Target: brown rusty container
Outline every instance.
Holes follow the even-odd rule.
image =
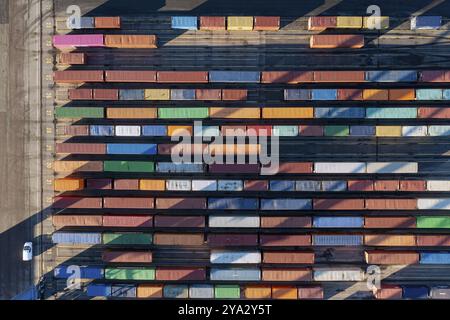
[[[94,198],[72,197],[55,197],[54,202],[52,206],[53,208],[62,209],[68,208],[83,209],[102,209],[102,198]]]
[[[58,56],[58,61],[60,64],[75,65],[81,65],[86,64],[87,59],[85,53],[75,53],[69,52],[71,53],[60,53]]]
[[[279,252],[263,252],[263,263],[274,264],[280,263],[281,264],[314,264],[314,252],[309,252],[287,251],[283,251]]]
[[[155,220],[154,223],[155,227],[180,228],[201,228],[205,227],[205,216],[155,216]]]
[[[260,245],[263,246],[311,246],[311,235],[284,235],[260,234]]]
[[[104,197],[104,208],[130,209],[154,209],[154,198],[137,198],[115,197],[116,198],[109,197]]]
[[[69,100],[92,100],[93,98],[93,90],[91,89],[69,89],[68,92]]]
[[[178,233],[174,234],[170,233],[155,233],[153,238],[154,244],[159,245],[183,246],[199,246],[204,244],[204,237],[203,233],[190,233],[186,234],[182,233]]]
[[[312,281],[312,274],[311,269],[307,268],[285,268],[281,269],[269,268],[262,268],[262,280],[265,281]]]
[[[360,35],[347,35],[338,34],[334,35],[312,35],[310,39],[310,48],[326,49],[345,48],[351,48],[355,49],[364,47],[364,36]]]
[[[129,71],[115,70],[113,71],[108,69],[105,73],[106,82],[124,82],[147,83],[155,83],[156,79],[157,71]]]
[[[418,110],[418,118],[422,118],[441,119],[450,119],[450,108],[444,107],[419,107]]]
[[[314,82],[341,82],[350,83],[365,82],[365,71],[314,71]]]
[[[201,268],[176,268],[160,267],[156,269],[156,280],[161,281],[200,281],[206,279],[206,273],[205,269]]]
[[[114,189],[119,190],[139,190],[139,180],[137,179],[115,179],[114,182]]]
[[[311,286],[307,287],[299,287],[298,290],[298,299],[312,300],[313,299],[323,299],[324,295],[323,288],[319,286]]]
[[[207,203],[206,198],[156,198],[156,208],[159,209],[207,209]]]
[[[380,234],[371,234],[369,235],[364,235],[364,244],[370,246],[416,246],[416,240],[415,235],[402,235]]]
[[[337,94],[338,100],[363,100],[363,94],[361,89],[338,89]]]
[[[221,16],[201,16],[200,19],[200,30],[208,30],[212,31],[221,30],[226,30],[226,22],[225,17]]]
[[[53,224],[56,228],[60,228],[68,226],[77,226],[102,227],[102,216],[98,215],[53,215]]]
[[[208,234],[208,244],[215,247],[230,246],[258,246],[258,234]]]
[[[119,17],[95,17],[94,20],[94,24],[96,29],[120,29],[121,27],[121,18]]]
[[[55,152],[58,154],[90,154],[95,155],[106,154],[106,144],[100,143],[57,143],[55,147]]]
[[[260,165],[258,164],[212,164],[210,165],[209,165],[208,169],[210,173],[250,173],[248,174],[255,173],[259,173],[260,171]]]
[[[417,199],[365,199],[365,205],[366,209],[373,210],[413,210],[417,209]]]
[[[267,180],[245,180],[244,183],[244,190],[247,191],[266,191],[268,190],[268,186],[269,184]]]
[[[313,206],[314,210],[364,210],[364,199],[313,199]]]
[[[374,190],[377,191],[399,191],[400,189],[399,180],[377,180],[375,181],[374,182]]]
[[[377,290],[375,297],[377,299],[383,299],[381,300],[392,299],[397,300],[402,299],[402,292],[403,290],[401,286],[383,285],[382,284],[381,289]]]
[[[403,191],[426,191],[426,181],[420,180],[401,180],[400,183],[400,190]]]
[[[221,100],[222,98],[222,90],[220,89],[196,89],[195,92],[196,96],[196,100]]]
[[[163,296],[163,287],[165,287],[161,284],[139,284],[137,287],[137,298],[144,298],[142,299],[151,298],[162,298]]]
[[[153,216],[123,215],[104,215],[103,218],[103,227],[142,227],[149,228],[153,227]]]
[[[418,264],[420,258],[419,253],[408,251],[388,251],[377,250],[373,251],[365,251],[365,259],[366,263],[370,264],[383,265],[405,265]]]
[[[63,135],[72,136],[89,136],[90,132],[89,127],[88,125],[72,125],[70,126],[64,126],[62,129]]]
[[[223,89],[222,92],[222,100],[227,101],[243,101],[247,100],[248,92],[248,90],[246,89]]]
[[[87,179],[86,188],[89,189],[97,189],[108,190],[112,189],[112,179]]]
[[[282,286],[276,285],[278,286],[272,286],[272,298],[275,299],[280,299],[287,300],[298,299],[298,296],[297,287],[293,286]]]
[[[112,35],[107,33],[105,36],[105,46],[113,48],[157,48],[157,39],[155,35],[126,35],[116,34]]]
[[[80,71],[68,70],[63,71],[54,71],[54,81],[57,83],[73,83],[96,82],[104,82],[104,71],[96,71],[94,70],[90,71],[78,70]]]
[[[277,172],[275,173],[284,173],[295,174],[308,173],[312,173],[313,171],[313,163],[311,162],[284,162],[279,164],[279,168]]]
[[[416,228],[416,217],[365,217],[365,221],[364,228],[390,228],[394,229],[407,228]]]
[[[255,16],[254,19],[254,26],[253,30],[258,31],[276,31],[280,29],[280,17],[276,16]]]
[[[313,71],[262,71],[262,83],[286,83],[295,84],[307,82],[314,82],[314,75]]]
[[[415,89],[389,89],[389,100],[398,101],[406,101],[415,100]]]
[[[102,261],[110,263],[152,263],[152,253],[148,251],[104,251],[102,254]]]
[[[119,100],[119,90],[117,89],[94,89],[93,94],[94,100],[101,100],[114,101]]]
[[[158,71],[157,74],[157,82],[160,83],[208,83],[208,72],[204,71]]]
[[[336,28],[337,26],[337,17],[335,16],[310,16],[308,20],[308,30],[313,31],[321,31],[325,30],[329,28]]]
[[[302,136],[323,136],[324,134],[324,128],[323,126],[309,125],[301,125],[303,126],[299,126],[299,135]]]
[[[312,224],[312,217],[261,217],[261,228],[311,228]]]
[[[349,180],[348,183],[348,191],[374,191],[374,181],[370,180]]]
[[[436,246],[449,247],[450,245],[450,235],[417,235],[417,246]]]

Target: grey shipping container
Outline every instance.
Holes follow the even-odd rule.
[[[163,296],[166,298],[178,298],[187,299],[189,295],[189,289],[187,285],[165,285],[163,289]]]
[[[450,287],[442,286],[438,286],[436,287],[432,287],[431,290],[430,295],[432,299],[450,299]]]
[[[209,216],[209,227],[216,228],[256,228],[260,227],[260,218],[253,216]]]
[[[253,269],[232,269],[212,268],[210,272],[210,276],[211,280],[216,281],[257,281],[261,280],[261,275],[260,270],[255,268]]]
[[[135,298],[136,296],[136,286],[132,285],[113,285],[111,289],[111,295],[112,297],[131,298]]]
[[[118,92],[120,92],[120,96],[119,100],[144,100],[144,90],[142,89],[123,89]]]
[[[366,80],[376,82],[412,82],[417,81],[418,75],[416,70],[392,70],[390,71],[386,70],[381,71],[366,71]]]
[[[160,173],[202,173],[203,171],[203,164],[199,163],[182,163],[162,162],[158,162],[156,171]]]
[[[210,299],[214,298],[214,289],[213,285],[209,285],[198,284],[194,285],[189,286],[189,298],[204,299]]]
[[[313,235],[313,245],[320,246],[357,246],[362,245],[363,241],[363,237],[359,235]]]
[[[196,100],[195,89],[171,89],[171,100]]]
[[[101,233],[80,233],[72,232],[74,233],[68,232],[55,232],[52,236],[52,242],[56,244],[101,244],[102,240]]]
[[[296,185],[295,181],[283,180],[271,180],[269,184],[271,192],[272,191],[295,191],[295,185]]]
[[[296,191],[321,191],[321,181],[315,181],[309,180],[311,181],[306,180],[304,181],[296,181]]]
[[[311,98],[311,90],[307,89],[285,89],[284,92],[284,99],[289,101],[290,100],[310,100]]]
[[[347,182],[344,180],[340,180],[338,181],[322,181],[322,191],[332,192],[341,191],[346,191],[347,187]]]
[[[312,210],[312,201],[309,199],[261,199],[261,210]]]
[[[376,131],[375,126],[358,125],[356,126],[350,126],[350,135],[353,136],[374,136]]]
[[[209,71],[209,82],[221,82],[242,83],[260,83],[260,72],[248,71]]]

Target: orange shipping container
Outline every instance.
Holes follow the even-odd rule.
[[[192,136],[193,134],[193,127],[191,126],[170,126],[170,124],[167,128],[168,136],[172,137],[173,136],[180,136],[187,135]]]
[[[262,280],[265,281],[312,281],[312,273],[310,269],[306,268],[285,268],[281,269],[267,268],[262,268]]]
[[[403,291],[402,287],[398,286],[390,286],[382,285],[381,289],[377,290],[375,294],[375,298],[378,299],[402,299],[402,291]]]
[[[54,190],[57,191],[61,192],[68,191],[82,190],[84,187],[84,179],[74,179],[68,178],[66,179],[56,179],[54,182]]]
[[[415,100],[415,90],[413,89],[389,89],[389,100]]]
[[[224,108],[216,107],[209,108],[210,118],[214,118],[243,119],[259,119],[261,115],[261,111],[260,108],[238,108],[222,107]]]
[[[275,299],[296,299],[298,298],[298,294],[297,289],[295,286],[272,286],[272,298]]]
[[[371,180],[349,180],[348,183],[348,190],[351,191],[374,191],[374,182]]]
[[[287,83],[294,84],[308,82],[314,82],[314,75],[313,71],[263,71],[261,81],[263,83]]]
[[[381,101],[385,100],[389,100],[389,91],[384,89],[364,89],[363,92],[363,100],[381,100]]]
[[[163,294],[163,285],[147,284],[141,284],[137,286],[137,298],[162,298]]]
[[[310,228],[312,225],[312,221],[311,217],[261,217],[261,228]]]
[[[156,180],[146,179],[142,179],[141,181],[140,179],[139,188],[140,190],[157,191],[164,191],[165,189],[165,180]]]
[[[365,217],[365,221],[364,228],[390,228],[394,229],[407,228],[416,228],[416,221],[415,217]]]
[[[419,254],[415,252],[403,251],[365,251],[365,260],[368,264],[385,265],[404,265],[419,264]]]
[[[157,40],[155,35],[105,35],[105,46],[115,48],[157,48]]]
[[[370,246],[416,246],[416,240],[415,235],[397,235],[377,234],[364,235],[364,244]]]
[[[121,27],[121,21],[120,17],[95,17],[94,22],[96,30],[97,29],[120,29]]]
[[[426,191],[426,181],[416,180],[403,180],[401,181],[400,182],[400,190],[403,191]]]
[[[272,291],[270,286],[248,286],[244,288],[244,297],[248,299],[270,299],[271,297],[271,291]]]
[[[314,118],[314,109],[310,107],[292,107],[274,108],[266,107],[262,109],[262,118],[269,119],[289,119],[310,118]]]
[[[417,199],[365,199],[365,205],[366,209],[373,210],[413,210],[417,209]]]
[[[310,48],[332,49],[337,48],[360,48],[364,47],[364,36],[360,35],[344,35],[338,34],[340,35],[315,35],[311,36],[310,41]]]
[[[104,82],[104,71],[100,71],[90,70],[89,71],[83,70],[66,70],[62,71],[54,71],[54,81],[57,83],[74,83],[95,82]]]
[[[314,253],[312,252],[285,251],[284,251],[280,252],[263,252],[263,263],[267,263],[296,264],[314,264]]]
[[[378,180],[374,182],[374,185],[375,191],[397,191],[400,189],[399,180]]]
[[[60,53],[58,57],[58,61],[60,64],[75,65],[82,65],[86,63],[86,54],[84,53]]]
[[[107,108],[107,118],[110,119],[156,119],[157,117],[157,109],[155,108]]]
[[[314,82],[337,82],[354,83],[365,82],[365,71],[339,71],[333,70],[335,71],[314,71]]]

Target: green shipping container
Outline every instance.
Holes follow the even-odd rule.
[[[282,136],[280,137],[287,136],[297,136],[298,134],[298,126],[285,126],[281,125],[279,126],[273,126],[273,134],[276,136]]]
[[[348,136],[350,131],[349,126],[325,126],[324,131],[325,136]]]
[[[64,118],[104,118],[104,108],[92,107],[60,107],[55,109],[55,116],[57,119]]]
[[[103,236],[103,244],[113,245],[120,244],[152,244],[152,234],[136,233],[104,233]]]
[[[105,268],[105,279],[124,280],[155,280],[155,268],[135,269],[130,268],[124,269],[126,268]]]
[[[418,218],[417,216],[417,228],[450,228],[450,216],[426,216],[428,217],[423,216],[419,216]]]
[[[366,113],[366,118],[371,118],[382,119],[387,118],[392,119],[417,118],[417,108],[398,108],[386,107],[384,108],[367,108]]]
[[[240,287],[237,285],[216,285],[215,288],[215,298],[218,299],[239,299],[240,297]]]
[[[154,172],[155,168],[154,162],[140,161],[104,161],[104,171],[107,172],[148,172],[150,173]]]
[[[191,108],[188,107],[184,108],[158,108],[158,118],[163,119],[197,119],[208,118],[209,114],[208,108]]]

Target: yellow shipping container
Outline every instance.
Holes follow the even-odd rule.
[[[244,289],[244,294],[245,298],[250,299],[270,299],[271,297],[271,292],[272,290],[270,286],[265,287],[261,286],[249,286]]]
[[[376,136],[383,137],[397,137],[401,136],[402,131],[402,127],[400,126],[376,126]]]
[[[139,183],[139,188],[140,190],[157,191],[165,191],[165,180],[142,179]]]
[[[363,26],[363,21],[362,16],[338,16],[337,19],[337,28],[362,28]]]
[[[227,155],[233,154],[236,155],[243,155],[241,154],[250,155],[257,155],[259,154],[261,150],[261,146],[258,144],[233,144],[227,145],[212,144],[208,145],[208,150],[207,150],[209,154],[220,155],[226,154]]]
[[[157,109],[155,108],[107,108],[107,118],[112,119],[156,119],[157,117]]]
[[[363,99],[366,100],[388,100],[389,98],[389,94],[387,89],[364,89],[363,92]]]
[[[189,131],[189,135],[193,136],[193,130],[192,126],[168,126],[167,131],[168,129],[168,136],[176,136],[185,135],[186,130],[188,133]]]
[[[144,99],[147,100],[170,100],[170,89],[145,89],[144,94]]]
[[[147,284],[141,284],[137,286],[137,293],[136,291],[137,298],[162,298],[163,294],[163,285]]]
[[[225,118],[240,119],[238,118],[247,119],[259,119],[261,114],[260,108],[236,108],[222,107],[224,108],[218,107],[211,107],[209,110],[210,118]]]
[[[308,118],[314,118],[314,109],[311,107],[292,107],[276,108],[266,107],[268,108],[263,108],[262,113],[262,118],[275,119],[287,119]]]
[[[416,240],[415,235],[378,235],[364,235],[364,244],[374,246],[416,246]]]
[[[227,18],[227,30],[242,31],[252,31],[253,29],[253,16],[231,16]]]
[[[389,28],[389,16],[381,16],[379,17],[363,17],[363,27],[367,29],[370,29],[371,27],[374,29],[376,29],[376,25],[374,25],[379,23],[381,29],[385,29]]]
[[[82,179],[72,179],[66,178],[68,179],[56,179],[54,182],[54,190],[57,191],[61,192],[70,191],[80,190],[84,188],[84,180]]]

